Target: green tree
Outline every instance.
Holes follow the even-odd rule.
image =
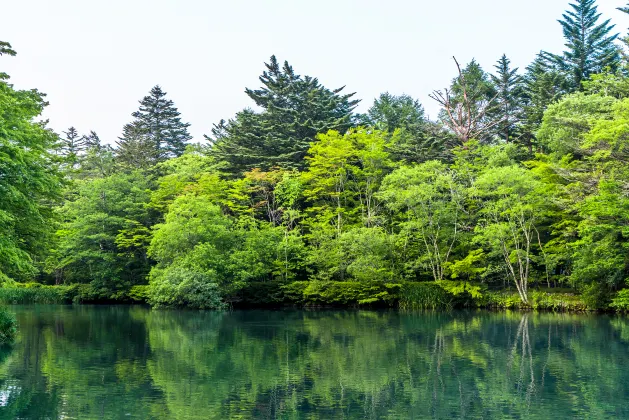
[[[180,114],[173,101],[166,98],[167,93],[162,90],[160,86],[154,86],[148,95],[141,100],[139,109],[131,115],[136,119],[126,126],[121,141],[128,141],[138,143],[144,143],[141,148],[143,150],[151,145],[152,149],[151,158],[160,161],[173,157],[180,156],[185,150],[187,142],[192,139],[188,131],[189,124],[181,121]]]
[[[246,89],[246,93],[262,111],[258,112],[248,109],[238,113],[234,119],[220,122],[213,127],[211,137],[207,137],[212,143],[211,153],[221,162],[224,170],[231,175],[236,176],[255,168],[266,171],[274,167],[280,167],[284,169],[300,169],[304,167],[304,157],[316,135],[331,130],[345,131],[353,125],[353,111],[359,101],[351,99],[354,94],[341,94],[343,88],[331,90],[323,87],[315,77],[297,75],[287,61],[282,67],[274,55],[269,63],[265,63],[266,69],[259,78],[263,86],[258,89]]]
[[[44,258],[53,233],[53,215],[52,208],[59,197],[62,185],[56,159],[52,152],[58,141],[57,136],[42,123],[35,120],[41,113],[47,104],[44,99],[44,95],[35,90],[24,91],[16,90],[5,81],[0,80],[0,279],[4,280],[9,277],[19,280],[28,280],[33,278],[38,270],[36,261]],[[9,44],[3,42],[0,46],[2,54],[14,55]]]
[[[523,78],[523,90],[525,102],[523,112],[522,144],[528,147],[529,152],[533,152],[533,148],[537,143],[536,133],[540,126],[545,112],[548,106],[556,102],[569,91],[569,85],[564,74],[549,65],[547,61],[542,55],[538,55],[534,61],[527,67],[526,72]]]
[[[116,142],[117,146],[115,152],[116,159],[122,166],[132,170],[137,168],[146,170],[153,166],[160,161],[160,153],[154,142],[149,136],[143,123],[138,121],[124,125],[122,137]]]
[[[595,0],[578,0],[574,3],[570,4],[571,10],[567,10],[563,15],[563,19],[559,20],[566,40],[566,51],[561,55],[544,53],[545,57],[552,61],[556,66],[567,74],[573,91],[582,89],[582,82],[590,78],[592,74],[601,73],[607,68],[613,71],[620,65],[620,55],[619,48],[614,44],[619,34],[610,34],[615,26],[610,24],[609,19],[599,23],[601,15],[598,11]]]
[[[475,242],[485,246],[490,253],[501,257],[507,276],[514,284],[523,303],[529,304],[528,289],[535,263],[543,252],[539,228],[549,216],[553,196],[552,189],[537,178],[534,173],[518,166],[507,166],[487,169],[475,182],[470,192],[480,206],[478,223],[475,230]]]
[[[81,158],[86,149],[87,145],[85,136],[81,136],[78,132],[75,127],[69,127],[68,131],[64,131],[65,137],[61,139],[61,144],[60,151],[70,171],[75,171],[79,168]]]
[[[418,101],[407,95],[394,96],[387,92],[380,95],[362,119],[362,123],[392,135],[396,133],[395,141],[389,147],[391,158],[395,161],[399,161],[409,164],[422,162],[433,159],[448,158],[451,150],[456,144],[456,140],[437,124],[427,119],[423,107]]]
[[[518,68],[511,68],[511,62],[504,54],[495,66],[496,70],[496,74],[490,76],[497,94],[495,101],[495,111],[492,116],[499,123],[494,127],[494,131],[499,139],[507,143],[515,141],[519,138],[519,127],[522,116],[523,98],[522,77],[518,75]]]
[[[435,281],[445,280],[447,266],[461,238],[465,209],[464,210],[465,189],[457,179],[457,174],[442,163],[435,161],[430,161],[416,166],[400,168],[386,178],[380,191],[380,195],[392,212],[399,215],[401,232],[409,246],[420,248],[418,261],[411,263],[416,266],[425,267]]]
[[[121,173],[104,178],[99,178],[80,182],[75,196],[60,209],[64,222],[57,234],[59,238],[58,251],[59,256],[55,269],[63,273],[63,280],[67,282],[90,283],[98,296],[104,298],[118,298],[133,285],[144,283],[150,267],[147,250],[151,236],[150,228],[154,221],[154,215],[146,208],[150,198],[151,181],[140,171]]]

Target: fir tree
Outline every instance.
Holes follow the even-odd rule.
[[[83,136],[83,141],[87,149],[87,150],[96,148],[97,149],[101,148],[102,144],[100,139],[98,135],[95,131],[90,131],[90,133],[88,134]]]
[[[151,89],[150,94],[140,101],[140,109],[131,115],[136,119],[127,129],[133,127],[134,137],[140,129],[145,138],[152,146],[154,150],[148,158],[162,160],[179,156],[185,151],[186,143],[192,138],[188,132],[189,124],[181,121],[180,114],[172,100],[166,99],[166,94],[158,85]],[[144,143],[140,149],[144,150],[148,146]],[[127,138],[125,133],[122,138]]]
[[[159,162],[161,157],[160,152],[150,134],[141,121],[135,121],[132,123],[126,124],[123,129],[123,134],[116,143],[117,147],[115,151],[116,160],[124,167],[131,169],[147,169]]]
[[[305,163],[304,157],[316,135],[331,130],[345,131],[353,125],[353,111],[359,101],[351,99],[354,94],[341,94],[343,88],[330,90],[321,85],[315,77],[297,75],[293,68],[286,61],[282,67],[273,55],[260,79],[263,86],[258,89],[246,89],[246,94],[263,110],[259,113],[249,109],[239,112],[234,119],[220,122],[213,127],[211,137],[206,137],[212,144],[211,153],[219,160],[223,161],[226,172],[236,175],[255,168],[268,169],[274,167],[280,167],[290,169],[302,169]]]
[[[80,161],[81,155],[85,152],[86,148],[85,138],[79,134],[75,127],[71,127],[66,131],[64,131],[65,137],[61,139],[61,144],[60,151],[64,160],[70,169],[75,170],[78,168]]]
[[[600,73],[607,68],[615,72],[620,62],[620,50],[614,43],[619,34],[610,34],[615,26],[610,24],[609,19],[599,23],[601,15],[598,11],[594,0],[578,0],[570,5],[572,9],[565,12],[559,22],[562,26],[564,36],[566,40],[565,45],[567,49],[562,55],[543,53],[546,58],[567,74],[571,83],[571,90],[575,91],[581,89],[581,82],[587,79],[593,74]]]
[[[522,141],[532,152],[535,141],[535,132],[538,130],[543,118],[544,112],[549,105],[557,101],[570,90],[570,83],[566,78],[565,74],[559,71],[553,66],[549,64],[544,54],[540,53],[534,61],[527,67],[525,76],[523,78],[523,91],[524,99],[523,116]]]
[[[518,68],[511,68],[511,63],[507,56],[503,55],[494,67],[498,70],[495,75],[491,75],[492,82],[497,93],[493,115],[493,117],[499,121],[494,130],[497,137],[508,143],[513,141],[518,135],[518,126],[522,116],[523,95],[522,82],[522,77],[518,75]]]

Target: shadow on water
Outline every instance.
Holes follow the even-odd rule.
[[[13,350],[0,350],[0,418],[76,418],[80,419],[153,418],[210,419],[241,418],[285,419],[339,418],[343,419],[420,418],[629,418],[629,320],[619,317],[555,314],[467,312],[439,313],[415,313],[344,311],[246,311],[226,312],[152,311],[143,307],[105,306],[94,307],[28,306],[14,307],[21,331]]]

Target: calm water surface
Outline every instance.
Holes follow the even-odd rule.
[[[629,418],[629,319],[604,316],[472,312],[456,313],[401,314],[393,312],[282,312],[248,311],[225,313],[204,313],[185,311],[153,311],[139,307],[92,307],[28,306],[10,308],[17,314],[21,335],[13,348],[0,351],[0,419],[41,419],[228,419],[232,418],[291,419],[473,419],[514,418],[518,419]]]

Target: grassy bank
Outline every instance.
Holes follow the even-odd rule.
[[[534,290],[530,292],[528,305],[523,304],[516,292],[504,291],[489,291],[480,286],[462,282],[445,281],[438,283],[432,282],[378,283],[300,281],[289,283],[266,282],[262,283],[252,283],[225,299],[233,308],[266,307],[330,307],[397,308],[403,310],[447,309],[466,308],[511,309],[580,312],[605,309],[623,311],[622,307],[611,305],[603,308],[589,306],[580,295],[559,289]],[[113,296],[105,296],[87,284],[54,286],[29,283],[0,288],[0,304],[76,304],[99,303],[148,303],[148,286],[135,286],[129,290],[120,292]]]

